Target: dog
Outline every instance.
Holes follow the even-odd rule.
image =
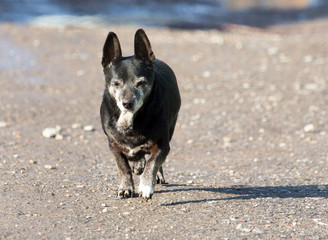
[[[165,184],[165,180],[162,166],[170,150],[170,143],[175,127],[181,103],[180,93],[175,75],[171,68],[165,63],[155,58],[150,42],[144,30],[140,29],[135,32],[134,45],[134,56],[123,57],[119,40],[115,33],[109,32],[103,48],[102,64],[105,78],[105,87],[100,112],[102,127],[109,141],[109,147],[115,159],[120,178],[120,183],[117,194],[118,198],[127,198],[134,197],[134,185],[132,173],[140,175],[139,196],[147,200],[151,198],[154,192],[155,182]]]

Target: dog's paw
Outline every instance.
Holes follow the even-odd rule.
[[[141,197],[147,200],[152,198],[152,196],[154,192],[154,187],[151,185],[146,185],[141,182],[139,185],[139,197]]]
[[[160,176],[158,175],[157,174],[156,179],[157,184],[162,184],[160,185],[168,184],[168,181],[167,183],[164,177],[165,176]]]
[[[117,197],[120,199],[126,198],[130,198],[133,197],[134,193],[134,192],[133,188],[127,188],[129,189],[125,188],[126,189],[121,188],[118,190]]]

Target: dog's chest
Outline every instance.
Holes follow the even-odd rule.
[[[150,141],[147,142],[139,145],[133,145],[124,143],[116,144],[118,143],[115,144],[118,151],[122,153],[130,160],[139,160],[147,154],[151,154],[153,152],[155,145],[157,148],[157,145]]]
[[[133,122],[134,114],[128,111],[124,112],[121,112],[121,113],[118,120],[117,119],[116,127],[120,132],[125,133],[123,132],[127,131],[131,130],[133,126]]]

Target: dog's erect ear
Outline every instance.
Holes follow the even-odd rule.
[[[120,43],[116,34],[112,32],[111,31],[108,35],[103,48],[103,52],[102,65],[104,68],[107,67],[110,63],[120,61],[122,60],[122,54],[121,50]]]
[[[135,57],[136,59],[140,59],[145,60],[149,62],[153,63],[155,59],[155,56],[151,48],[151,45],[148,39],[146,34],[143,29],[138,29],[135,35],[135,41],[134,45]]]

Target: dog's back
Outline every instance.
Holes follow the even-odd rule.
[[[175,75],[170,67],[165,63],[159,60],[155,60],[154,64],[155,78],[158,83],[161,87],[165,89],[164,91],[166,94],[166,100],[168,107],[167,111],[170,130],[169,140],[171,140],[175,126],[178,114],[181,104],[181,100],[178,87],[177,81]]]

